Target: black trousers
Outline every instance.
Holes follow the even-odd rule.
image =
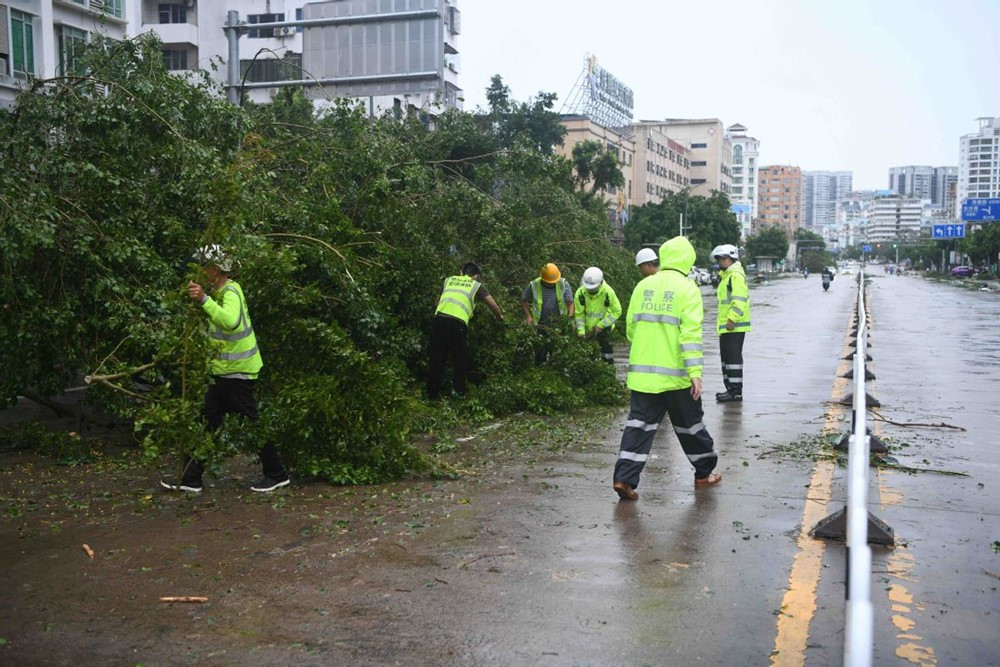
[[[427,384],[427,393],[432,400],[439,397],[444,375],[444,369],[447,358],[451,357],[453,376],[453,389],[463,397],[467,391],[467,370],[468,366],[467,355],[468,351],[467,338],[468,327],[461,321],[456,318],[438,315],[434,317],[429,352],[429,368]]]
[[[611,340],[611,330],[606,328],[601,331],[596,337],[602,353],[602,357],[605,362],[610,363],[614,363],[613,348]]]
[[[719,334],[719,342],[723,379],[726,390],[732,394],[741,396],[743,392],[743,347],[745,336],[745,332]]]
[[[634,488],[638,486],[641,473],[649,456],[653,440],[662,419],[667,414],[684,452],[695,469],[695,477],[700,479],[708,476],[716,467],[718,458],[714,448],[714,442],[703,423],[703,412],[700,398],[697,402],[691,397],[689,388],[658,393],[631,392],[631,403],[614,472],[614,482],[622,481]]]
[[[226,414],[238,414],[256,422],[259,417],[257,405],[254,395],[254,380],[217,377],[206,393],[202,410],[202,416],[206,421],[208,430],[214,434],[220,427]],[[267,443],[259,453],[264,476],[279,481],[287,478],[287,474],[276,448],[272,443]],[[192,458],[186,462],[182,482],[200,482],[204,471],[204,465]]]

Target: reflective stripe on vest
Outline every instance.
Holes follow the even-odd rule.
[[[533,300],[531,308],[531,312],[536,324],[541,317],[543,304],[542,286],[542,282],[539,277],[530,282]],[[565,293],[568,288],[568,284],[565,279],[560,278],[553,286],[555,289],[559,315],[566,316],[568,312],[568,308],[565,302]]]
[[[462,275],[448,277],[445,281],[435,314],[442,314],[450,316],[468,324],[475,308],[475,296],[481,284],[470,277]]]
[[[237,298],[239,307],[239,316],[236,326],[231,330],[223,329],[214,324],[210,324],[209,337],[217,351],[211,362],[211,373],[217,376],[255,378],[263,364],[242,290],[236,282],[229,282],[219,292],[220,301],[230,298]]]

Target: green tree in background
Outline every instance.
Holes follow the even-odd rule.
[[[763,228],[747,238],[745,245],[748,261],[755,261],[759,257],[774,257],[782,261],[788,253],[789,243],[786,231],[779,226],[774,225]]]
[[[624,228],[625,244],[634,253],[645,243],[659,244],[679,234],[680,216],[685,215],[687,235],[697,251],[697,263],[705,267],[713,262],[709,256],[711,249],[720,244],[739,245],[741,231],[736,215],[732,213],[729,197],[723,193],[714,190],[710,197],[692,196],[686,191],[678,193],[668,193],[661,201],[633,208],[629,222]]]

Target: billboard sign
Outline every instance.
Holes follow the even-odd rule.
[[[967,198],[962,205],[961,218],[965,221],[996,221],[1000,220],[1000,198]]]
[[[932,226],[932,238],[938,239],[965,238],[965,224],[941,224]]]

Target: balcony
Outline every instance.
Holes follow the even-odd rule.
[[[152,29],[160,38],[164,44],[181,44],[198,45],[198,26],[188,23],[178,23],[160,24],[159,23],[144,26],[144,28]]]

